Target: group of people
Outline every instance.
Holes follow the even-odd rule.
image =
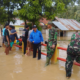
[[[28,31],[29,27],[30,26],[26,25],[25,28],[22,33],[23,35],[22,34],[22,39],[24,46],[24,54],[26,55],[30,55],[30,52],[33,48],[33,58],[36,58],[37,48],[38,50],[38,60],[42,59],[41,58],[41,44],[43,44],[43,38],[42,33],[38,30],[36,25],[34,25],[32,26],[32,30]],[[26,49],[28,46],[28,50],[26,54]]]
[[[25,25],[25,28],[22,33],[22,39],[24,46],[24,54],[26,55],[30,55],[30,52],[33,48],[33,58],[36,58],[37,48],[38,50],[38,60],[42,59],[41,58],[41,43],[42,45],[44,40],[43,39],[42,33],[38,30],[36,25],[34,25],[32,26],[32,30],[29,30],[29,26],[27,25]],[[71,77],[71,73],[74,60],[79,63],[80,63],[80,33],[77,31],[72,35],[70,44],[68,46],[67,51],[67,55],[65,67],[66,71],[66,77],[69,78]],[[57,43],[57,35],[58,35],[57,31],[52,25],[52,21],[49,21],[48,24],[48,26],[47,26],[49,30],[49,38],[47,44],[47,55],[46,62],[45,66],[48,66],[50,64],[50,60],[52,57],[54,53]],[[14,39],[13,38],[12,40],[13,36],[17,38],[18,40],[17,35],[17,34],[14,28],[12,28],[14,27],[7,24],[5,27],[4,34],[4,38],[6,49],[5,48],[5,52],[7,55],[10,49],[11,51],[11,48],[13,44]],[[11,32],[9,35],[8,28]],[[27,54],[26,52],[26,48],[28,48]]]
[[[5,45],[5,52],[7,56],[9,54],[9,50],[10,52],[12,48],[15,40],[15,37],[18,41],[17,31],[16,33],[15,26],[9,25],[7,22],[5,26],[4,25],[3,34],[3,42]]]

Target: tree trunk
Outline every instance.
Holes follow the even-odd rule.
[[[9,11],[9,2],[8,5],[8,23],[10,23]]]
[[[26,24],[27,26],[27,24],[25,19],[25,22],[24,29]]]
[[[8,10],[8,23],[10,23],[9,12]]]
[[[27,25],[26,20],[25,21],[25,25]]]
[[[2,27],[1,29],[1,37],[2,35]]]
[[[10,23],[10,20],[8,15],[8,23]]]
[[[32,26],[35,25],[35,22],[32,22]]]

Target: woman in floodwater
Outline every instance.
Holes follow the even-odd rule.
[[[69,78],[71,77],[71,72],[74,60],[76,60],[76,62],[80,63],[80,33],[77,31],[72,35],[70,44],[68,45],[67,52],[67,57],[66,61],[67,59],[65,67],[66,71],[66,77]]]

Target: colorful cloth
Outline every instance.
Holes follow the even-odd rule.
[[[14,42],[10,42],[10,47],[13,47]]]
[[[49,30],[49,37],[47,47],[47,56],[50,60],[51,59],[54,53],[55,49],[55,47],[53,50],[52,45],[55,45],[56,47],[57,43],[57,34],[58,34],[56,29],[53,27],[51,27],[53,28]]]
[[[19,45],[19,40],[16,40],[16,44]]]

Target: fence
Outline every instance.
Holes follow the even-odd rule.
[[[60,58],[59,55],[59,49],[62,50],[67,51],[67,48],[59,47],[59,45],[57,45],[53,56],[51,59],[51,63],[57,63],[58,59],[59,60],[66,62],[66,59]],[[20,48],[22,48],[22,52],[24,47],[22,46],[24,45],[21,46],[17,45],[13,45]],[[80,66],[80,64],[76,62],[74,62],[74,65]],[[41,53],[41,54],[47,56],[47,54],[42,52]],[[45,44],[41,45],[44,46],[48,46]],[[19,41],[22,41],[20,38]],[[33,51],[33,50],[32,49],[32,51]]]

